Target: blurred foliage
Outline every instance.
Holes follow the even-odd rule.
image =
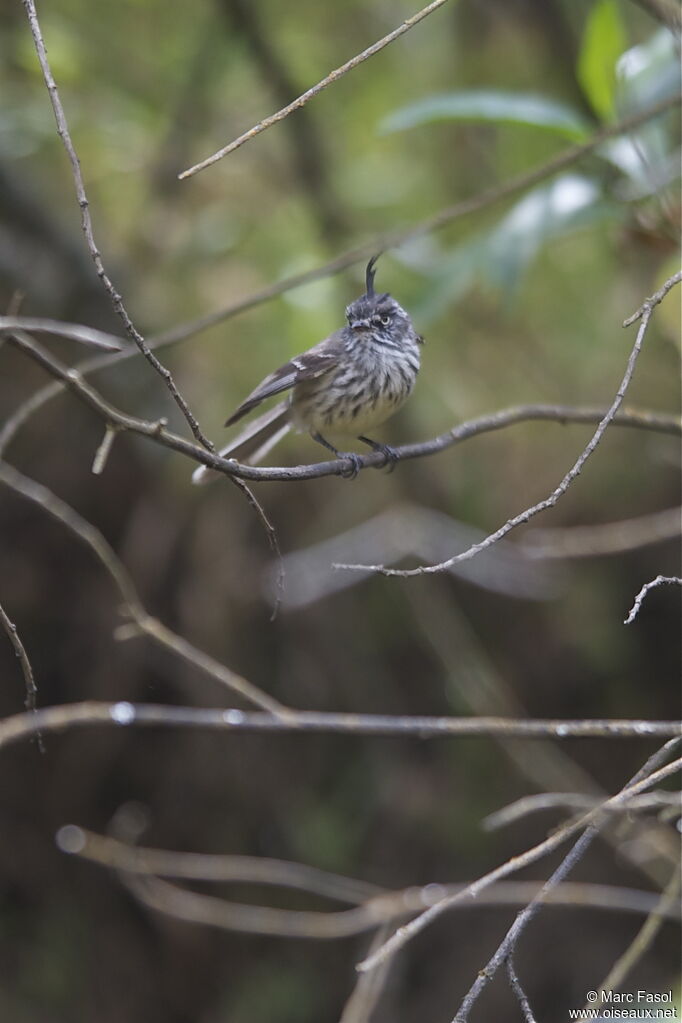
[[[445,8],[321,94],[306,108],[195,178],[180,184],[177,173],[222,146],[415,12],[408,0],[342,4],[264,0],[129,0],[107,5],[60,0],[39,10],[48,51],[83,167],[99,248],[136,324],[148,335],[184,323],[538,165],[576,140],[681,88],[676,48],[669,33],[629,0],[462,0]],[[54,830],[68,821],[102,830],[127,799],[146,803],[151,823],[142,841],[168,848],[286,857],[390,886],[472,878],[538,839],[557,821],[541,815],[492,836],[480,830],[485,814],[543,785],[534,775],[551,755],[533,744],[506,750],[485,739],[460,742],[125,731],[50,736],[43,758],[30,746],[4,751],[2,886],[0,1019],[113,1023],[313,1023],[337,1019],[368,939],[313,944],[225,934],[148,915],[102,871],[64,858],[53,845]],[[227,484],[194,490],[185,461],[131,436],[118,439],[102,478],[89,474],[102,427],[68,395],[48,404],[18,435],[7,456],[93,520],[127,563],[152,614],[279,698],[298,707],[392,713],[475,713],[514,706],[533,716],[674,716],[678,710],[678,594],[652,592],[635,626],[620,623],[644,580],[677,570],[679,547],[674,542],[563,564],[545,599],[515,599],[451,576],[400,582],[374,577],[269,622],[270,549],[252,511]],[[376,282],[405,304],[427,336],[419,385],[407,408],[382,433],[390,443],[426,438],[462,419],[525,401],[608,405],[615,393],[634,336],[619,324],[678,267],[679,129],[674,111],[617,140],[535,188],[382,256]],[[70,535],[13,495],[1,493],[0,597],[33,657],[41,705],[91,698],[219,704],[227,698],[215,684],[141,641],[115,642],[116,609],[109,581]],[[0,305],[23,293],[22,311],[120,330],[84,249],[72,183],[20,4],[0,8]],[[528,423],[384,473],[257,489],[287,553],[336,536],[405,500],[486,532],[551,491],[589,438],[589,428]],[[362,290],[362,268],[298,289],[162,352],[204,428],[218,441],[226,415],[268,371],[341,325],[344,305]],[[540,524],[557,527],[620,520],[672,506],[679,500],[678,444],[668,436],[612,429],[572,490]],[[410,949],[392,975],[373,1023],[447,1018],[508,924],[510,911],[476,909],[443,920]],[[614,961],[641,923],[634,918],[556,910],[526,936],[524,982],[540,1019],[563,1020]],[[665,412],[679,408],[679,302],[673,294],[655,316],[627,403]],[[119,407],[185,428],[163,387],[142,360],[96,374],[92,381]],[[558,747],[559,772],[573,761],[611,792],[633,773],[649,750],[639,744],[590,742]],[[2,419],[45,380],[7,344],[0,350]],[[634,986],[666,991],[678,962],[675,933],[667,928],[634,976]],[[583,867],[588,879],[643,886],[650,883],[603,845]],[[23,699],[13,652],[0,641],[4,714],[20,711]],[[314,460],[319,453],[306,437],[294,437],[276,451],[281,464]],[[507,1019],[514,1010],[502,985],[487,997],[487,1019]],[[77,359],[72,345],[50,342],[62,358]]]

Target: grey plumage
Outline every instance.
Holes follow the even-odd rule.
[[[232,425],[268,398],[289,390],[289,397],[247,425],[220,453],[254,465],[291,429],[307,433],[338,456],[349,461],[349,475],[357,474],[357,454],[338,451],[327,439],[327,435],[353,437],[384,453],[387,462],[396,460],[392,449],[365,436],[366,432],[381,424],[401,406],[412,391],[420,365],[419,350],[422,339],[416,332],[406,311],[387,293],[377,294],[373,291],[375,256],[366,267],[367,292],[346,308],[347,324],[307,351],[295,357],[265,378],[227,420],[226,425]],[[205,482],[213,473],[201,466],[192,476],[195,483]]]

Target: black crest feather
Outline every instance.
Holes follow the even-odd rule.
[[[366,269],[366,294],[370,297],[374,296],[374,290],[375,266],[381,254],[379,253],[372,257],[368,263]]]

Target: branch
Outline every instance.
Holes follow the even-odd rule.
[[[512,957],[508,956],[506,963],[509,983],[519,1003],[525,1022],[526,1023],[537,1023],[524,990],[523,989],[515,970]]]
[[[391,569],[381,565],[338,565],[337,567],[351,570],[372,571],[388,576],[408,577],[440,572],[459,562],[469,559],[491,546],[518,526],[528,521],[536,515],[556,505],[582,471],[586,463],[599,444],[607,428],[616,416],[632,378],[653,311],[673,287],[682,280],[682,271],[672,276],[656,293],[645,301],[638,311],[626,320],[622,326],[627,327],[640,318],[641,322],[620,386],[608,411],[601,420],[589,443],[583,450],[572,467],[548,497],[510,519],[487,538],[445,561],[435,565],[426,565],[411,569]]]
[[[625,979],[634,966],[650,947],[671,908],[679,908],[680,882],[679,870],[675,869],[669,882],[656,905],[629,946],[614,964],[604,981],[596,988],[598,1000],[602,991],[612,991],[620,989]],[[584,1008],[589,1008],[589,1004]]]
[[[19,661],[24,679],[26,696],[25,697],[25,708],[31,713],[35,713],[37,709],[36,705],[37,691],[33,670],[28,655],[19,635],[16,625],[12,622],[0,604],[0,621],[14,649],[15,654]]]
[[[593,825],[587,828],[535,897],[517,916],[512,926],[488,963],[478,974],[476,979],[461,1004],[451,1023],[466,1023],[473,1005],[504,963],[508,963],[515,950],[519,937],[539,910],[547,895],[559,884],[582,857],[598,834],[598,827]],[[512,980],[512,987],[525,1011],[525,1005],[531,1010],[519,983],[517,991]]]
[[[249,712],[233,708],[210,708],[89,701],[40,709],[34,714],[17,714],[0,721],[0,746],[18,741],[38,730],[59,731],[75,727],[99,725],[129,725],[204,728],[234,732],[299,733],[391,736],[424,739],[440,737],[458,737],[589,738],[633,738],[676,737],[682,735],[682,722],[661,720],[599,719],[586,720],[540,719],[531,720],[500,717],[470,717],[400,716],[306,711],[284,707],[258,691],[259,697],[247,696],[254,703],[267,700],[276,705],[278,710]],[[255,688],[223,667],[212,662],[214,668],[198,663],[210,674],[245,696],[240,687]],[[156,626],[144,623],[144,631],[157,640],[158,621]],[[193,663],[208,656],[196,652],[185,658]],[[167,646],[185,656],[168,641]],[[0,481],[4,469],[0,462]],[[179,636],[174,642],[185,643]]]
[[[202,448],[168,430],[165,420],[148,421],[123,413],[108,402],[81,376],[78,370],[67,367],[27,334],[17,331],[9,339],[51,374],[101,417],[111,427],[142,435],[228,476],[253,481],[291,481],[342,475],[344,463],[338,459],[330,461],[290,467],[267,467],[243,465]],[[478,434],[494,431],[516,423],[533,420],[585,423],[600,421],[604,412],[598,409],[543,405],[528,405],[515,407],[465,422],[433,440],[396,448],[400,459],[410,459],[434,454]],[[647,411],[627,410],[614,417],[614,422],[619,425],[673,434],[682,434],[682,424],[678,417],[655,414]],[[384,456],[377,451],[358,457],[361,468],[384,466]],[[0,435],[0,453],[7,434],[3,431]]]
[[[122,350],[121,339],[109,334],[83,325],[64,322],[51,319],[14,316],[0,317],[0,334],[21,330],[49,333],[77,341],[87,345],[109,351],[117,352]]]
[[[629,131],[679,104],[682,96],[677,96],[655,104],[636,114],[602,130],[585,143],[567,148],[542,165],[436,213],[412,226],[393,233],[376,236],[365,244],[347,251],[335,259],[319,267],[291,276],[257,291],[214,312],[153,336],[148,343],[150,349],[155,350],[178,343],[296,288],[333,275],[365,260],[374,253],[399,246],[407,240],[421,236],[471,214],[481,211],[542,181],[594,151],[605,141]],[[62,384],[53,382],[38,392],[19,408],[0,433],[0,455],[20,426],[48,401],[61,392]],[[137,349],[131,348],[118,353],[84,361],[76,367],[84,375],[117,364],[138,354]]]
[[[481,877],[457,895],[444,897],[400,929],[371,957],[358,964],[357,969],[362,971],[374,969],[387,957],[394,955],[436,918],[466,896],[474,898],[493,883],[525,867],[558,848],[565,840],[582,831],[605,812],[623,806],[630,798],[668,778],[682,767],[682,757],[637,782],[629,784],[617,794],[595,808],[582,817],[521,854],[512,858]],[[677,738],[667,743],[655,756],[666,754],[681,741]]]
[[[434,0],[429,5],[408,19],[396,29],[339,67],[332,71],[323,79],[286,106],[263,120],[223,148],[204,160],[179,174],[179,179],[183,180],[212,165],[247,142],[283,119],[296,110],[302,107],[326,88],[405,33],[429,15],[445,4],[446,0]]]
[[[413,886],[402,890],[391,890],[293,862],[257,857],[170,852],[165,850],[135,847],[109,836],[98,835],[74,825],[65,825],[57,831],[56,842],[61,851],[123,874],[137,896],[155,908],[184,919],[193,919],[229,930],[292,937],[337,939],[383,927],[432,904],[436,893],[454,895],[465,889],[461,884]],[[160,876],[215,883],[256,884],[306,892],[354,906],[351,910],[315,911],[283,910],[272,907],[246,905],[191,892],[159,881]],[[567,883],[556,887],[548,897],[548,903],[566,906],[587,906],[611,911],[649,914],[658,904],[656,893],[604,885]],[[520,905],[535,897],[541,887],[535,881],[499,883],[481,894],[481,905]],[[670,920],[679,920],[675,905],[666,906],[662,914]],[[460,903],[459,908],[470,908],[470,904]]]
[[[558,808],[581,809],[590,808],[599,804],[600,800],[597,796],[585,793],[557,792],[547,792],[522,797],[505,807],[488,815],[482,822],[484,830],[492,831],[509,825],[530,814]],[[665,807],[679,807],[680,794],[676,792],[659,791],[632,798],[628,803],[628,812],[643,811]]]
[[[564,528],[534,529],[525,534],[520,543],[521,550],[532,559],[558,559],[592,557],[625,552],[678,537],[682,518],[682,508],[676,507],[631,519],[585,526],[576,526]]]
[[[114,583],[123,602],[121,612],[128,623],[118,633],[118,638],[130,638],[140,634],[145,635],[221,683],[234,693],[277,716],[287,711],[283,705],[251,683],[205,653],[192,646],[189,642],[166,627],[162,622],[148,614],[141,601],[132,578],[123,564],[99,530],[45,486],[25,476],[7,463],[0,461],[0,482],[34,503],[63,524],[94,553]],[[42,711],[37,711],[33,717],[39,717]]]
[[[623,624],[631,624],[637,616],[641,608],[642,603],[650,590],[664,584],[682,585],[682,578],[678,577],[667,577],[659,574],[656,578],[646,583],[636,596],[635,601],[627,617]]]
[[[58,133],[64,145],[71,167],[78,202],[81,212],[81,224],[87,246],[98,276],[109,296],[114,310],[121,319],[126,331],[145,358],[162,378],[189,425],[196,440],[209,450],[214,446],[203,434],[197,421],[177,388],[170,372],[155,356],[133,324],[126,310],[121,297],[105,270],[100,252],[95,241],[92,220],[79,159],[69,132],[67,120],[50,66],[38,19],[34,0],[22,0],[27,16],[36,51],[55,117]]]

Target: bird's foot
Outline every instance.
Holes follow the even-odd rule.
[[[374,441],[362,436],[358,438],[371,447],[373,451],[380,452],[384,457],[384,461],[377,468],[388,468],[389,473],[393,471],[400,456],[397,450],[391,446],[380,442]]]
[[[361,457],[357,454],[353,452],[337,452],[337,457],[342,460],[348,462],[348,466],[343,469],[341,474],[343,478],[350,479],[354,479],[359,473],[361,466]]]

